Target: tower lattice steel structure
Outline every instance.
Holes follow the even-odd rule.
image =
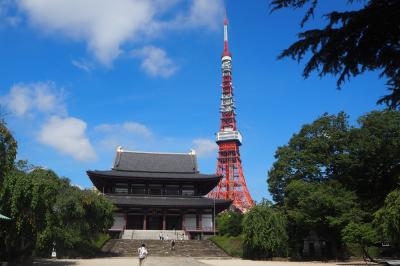
[[[238,129],[237,131],[235,106],[233,94],[232,77],[232,56],[228,48],[228,22],[225,15],[224,24],[224,50],[221,57],[222,65],[222,93],[220,111],[220,129],[216,136],[216,142],[219,147],[217,162],[217,174],[223,175],[223,177],[215,189],[209,193],[209,197],[233,200],[233,207],[243,212],[245,212],[254,205],[253,201],[248,190],[244,176],[242,166],[239,149],[242,142],[242,137]]]

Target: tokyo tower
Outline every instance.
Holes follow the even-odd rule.
[[[220,111],[220,129],[216,136],[216,142],[219,147],[217,162],[217,174],[224,176],[215,189],[209,193],[209,197],[223,199],[229,199],[233,201],[232,206],[241,212],[245,212],[251,208],[254,204],[247,187],[243,172],[239,149],[242,142],[242,137],[237,128],[236,122],[235,101],[234,103],[232,80],[232,56],[228,48],[228,22],[225,15],[224,22],[224,49],[221,57],[222,65],[222,91]]]

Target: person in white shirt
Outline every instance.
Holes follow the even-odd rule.
[[[144,266],[144,262],[148,254],[148,252],[145,246],[145,244],[142,244],[141,247],[138,248],[139,264],[139,266]]]

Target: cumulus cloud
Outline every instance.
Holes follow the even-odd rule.
[[[223,0],[191,0],[189,5],[183,4],[176,8],[177,4],[183,2],[176,0],[120,0],[116,1],[102,0],[17,0],[19,9],[27,15],[29,23],[42,32],[58,34],[86,43],[89,50],[102,64],[108,65],[123,52],[121,46],[129,42],[141,41],[157,37],[167,30],[175,30],[185,28],[197,28],[214,29],[221,23],[223,11]]]
[[[33,111],[38,111],[43,113],[56,114],[66,114],[66,108],[63,102],[63,90],[56,88],[54,83],[50,82],[41,82],[37,83],[20,83],[13,85],[7,95],[0,97],[0,103],[4,105],[9,111],[18,116],[23,116],[27,114],[32,114]]]
[[[39,133],[38,139],[41,143],[49,146],[55,149],[59,152],[70,156],[79,161],[91,161],[96,159],[96,154],[86,134],[86,130],[87,126],[85,122],[77,118],[72,117],[62,118],[57,116],[53,116],[43,125]]]
[[[136,122],[125,122],[121,124],[102,124],[95,127],[96,132],[97,131],[109,133],[132,133],[146,138],[150,138],[152,135],[152,133],[150,129],[144,125]]]
[[[43,31],[61,33],[73,38],[87,42],[89,50],[93,52],[98,60],[104,64],[110,64],[121,52],[120,45],[131,38],[135,38],[142,32],[146,25],[151,24],[156,8],[152,6],[154,1],[148,0],[121,0],[117,1],[101,0],[20,0],[19,3],[20,8],[27,13],[32,24]]]
[[[189,27],[202,27],[209,28],[214,30],[221,26],[221,19],[223,15],[224,11],[223,1],[213,0],[194,0],[190,8],[189,14],[183,18],[183,23],[180,23],[180,25],[186,25]]]
[[[121,145],[129,149],[135,149],[142,148],[154,142],[153,133],[147,126],[140,123],[131,121],[128,121],[123,123],[107,124],[107,123],[98,125],[93,129],[96,134],[96,140],[97,146],[106,151],[114,151],[117,147]]]
[[[200,138],[198,139],[193,140],[193,144],[195,145],[195,148],[194,148],[196,152],[199,157],[208,157],[213,156],[215,155],[217,150],[218,150],[218,146],[215,142],[214,140]]]
[[[172,76],[176,72],[177,68],[175,64],[167,55],[165,51],[159,48],[152,46],[146,46],[141,49],[137,49],[132,52],[132,56],[141,58],[142,60],[141,67],[144,72],[151,76],[156,77],[162,77],[166,78]]]

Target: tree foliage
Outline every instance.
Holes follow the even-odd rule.
[[[41,168],[34,168],[25,161],[14,162],[16,151],[16,142],[4,124],[0,124],[0,144],[2,161],[8,165],[1,164],[0,174],[4,179],[0,191],[0,213],[12,218],[10,221],[4,221],[0,223],[0,261],[7,261],[25,264],[34,253],[49,257],[55,241],[58,256],[92,255],[95,251],[94,244],[99,234],[111,227],[113,220],[113,205],[101,195],[89,190],[82,190],[70,184],[69,180],[59,178],[53,171]]]
[[[99,234],[107,229],[112,225],[113,219],[112,215],[113,205],[102,196],[88,190],[82,190],[71,185],[67,179],[60,179],[53,171],[42,169],[35,169],[27,173],[16,169],[11,171],[6,175],[3,188],[0,192],[0,212],[13,218],[10,222],[0,224],[0,244],[1,250],[0,259],[8,260],[14,258],[24,260],[30,257],[33,251],[44,256],[49,256],[53,247],[53,243],[56,243],[57,255],[62,256],[93,255],[94,250],[93,243]]]
[[[304,125],[299,133],[293,135],[288,144],[277,149],[275,156],[276,160],[268,174],[268,180],[269,190],[278,204],[282,206],[285,196],[285,189],[292,180],[299,180],[321,182],[328,180],[338,180],[347,190],[354,191],[363,204],[363,209],[375,211],[381,207],[386,196],[397,184],[400,179],[400,111],[375,111],[358,118],[359,127],[349,127],[347,114],[341,113],[334,115],[325,114],[310,124]]]
[[[315,232],[319,237],[339,246],[341,245],[341,232],[346,225],[353,221],[361,221],[365,215],[360,209],[357,200],[355,193],[348,191],[338,182],[333,180],[322,182],[309,182],[301,180],[294,180],[286,187],[285,192],[286,195],[284,203],[284,209],[287,215],[289,223],[289,229],[290,245],[292,252],[296,252],[296,247],[297,243],[301,243],[311,232]]]
[[[243,214],[233,211],[228,211],[219,214],[216,219],[218,230],[221,235],[236,236],[240,235],[242,232],[242,226]]]
[[[305,66],[302,76],[307,77],[314,71],[318,72],[321,77],[327,74],[333,74],[338,76],[337,84],[339,88],[345,80],[359,75],[367,71],[381,70],[381,77],[386,77],[389,94],[379,99],[378,103],[384,103],[391,109],[400,108],[400,22],[400,2],[396,0],[371,0],[361,1],[351,0],[342,2],[350,5],[357,3],[359,7],[361,2],[365,4],[359,9],[355,6],[349,7],[348,11],[332,11],[324,15],[327,20],[326,25],[322,28],[306,30],[298,35],[298,40],[280,54],[279,58],[290,57],[300,62],[311,51],[311,56]],[[301,23],[302,27],[313,15],[320,1],[316,0],[272,0],[271,5],[273,10],[288,8],[298,9],[309,6]]]
[[[293,135],[288,144],[282,147],[279,147],[275,154],[276,161],[274,163],[268,174],[268,180],[269,190],[273,196],[273,199],[279,204],[283,204],[284,192],[286,186],[292,180],[320,181],[325,180],[333,176],[337,177],[341,176],[349,164],[348,145],[348,133],[350,129],[347,121],[347,117],[345,113],[339,113],[337,116],[325,114],[316,120],[311,124],[304,125],[299,133]]]
[[[17,143],[13,137],[11,133],[6,126],[5,122],[0,118],[0,187],[6,172],[13,168],[15,157],[16,159],[17,147]]]
[[[245,215],[243,222],[244,244],[244,256],[251,258],[270,258],[274,256],[279,256],[283,257],[287,256],[287,245],[288,237],[286,231],[286,218],[281,212],[273,208],[270,202],[265,201],[255,206],[247,213]]]
[[[36,245],[37,240],[45,229],[47,220],[51,210],[51,204],[55,201],[57,194],[58,181],[56,176],[53,172],[49,171],[36,170],[28,174],[17,170],[13,170],[5,177],[3,189],[0,193],[0,211],[13,219],[6,223],[2,223],[0,232],[2,241],[1,245],[4,252],[1,259],[18,258],[29,258]]]
[[[342,237],[345,242],[351,244],[357,244],[361,248],[364,259],[365,260],[375,261],[370,255],[368,251],[368,247],[372,246],[378,242],[379,242],[378,236],[377,232],[371,223],[362,223],[350,222],[342,231]]]
[[[400,255],[400,190],[399,188],[389,193],[385,200],[384,206],[380,210],[376,212],[374,222],[380,233],[381,241],[385,242],[389,242],[392,247],[394,248],[398,255]]]
[[[348,175],[338,180],[349,189],[356,192],[366,210],[375,211],[382,206],[386,197],[394,188],[399,186],[400,180],[400,111],[374,111],[362,116],[358,120],[359,128],[353,128],[350,132],[349,152],[351,157],[351,163],[348,169]]]

